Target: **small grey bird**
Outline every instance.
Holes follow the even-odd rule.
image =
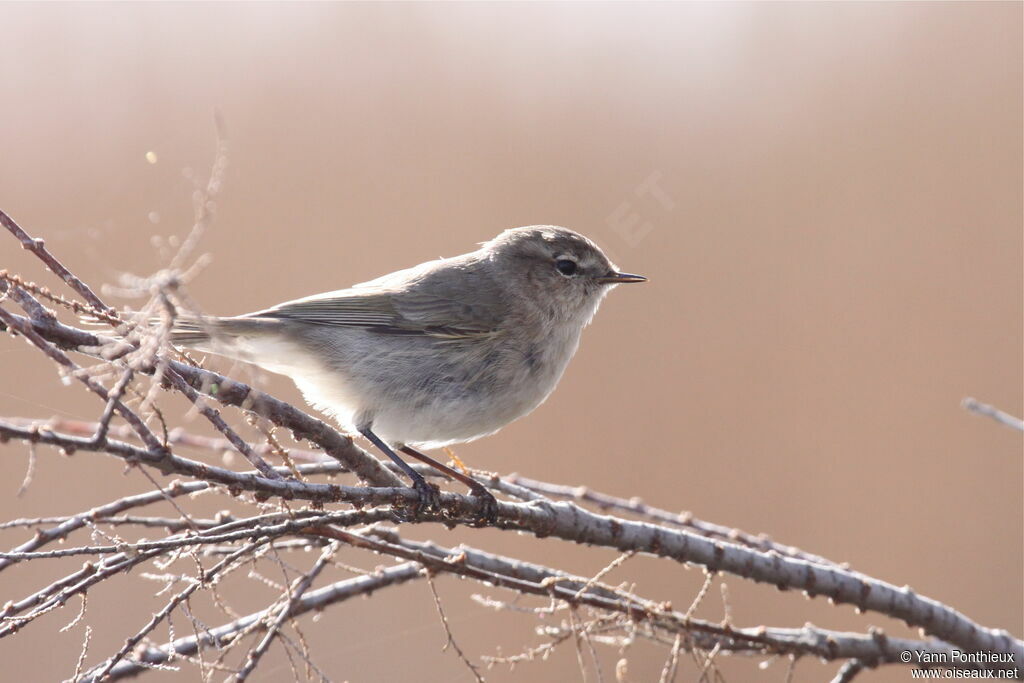
[[[492,515],[495,500],[478,482],[433,460],[413,447],[434,448],[487,436],[535,409],[552,392],[578,346],[581,334],[612,285],[646,281],[642,276],[619,272],[596,244],[574,231],[554,226],[533,226],[506,230],[475,251],[451,258],[434,260],[348,288],[291,301],[244,316],[181,321],[172,333],[173,343],[245,361],[292,378],[309,403],[337,420],[343,428],[360,432],[386,454],[412,479],[423,506],[435,506],[437,491],[395,453],[394,448],[435,467],[468,485]]]

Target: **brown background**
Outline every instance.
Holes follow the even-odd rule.
[[[237,313],[348,284],[437,256],[458,254],[507,227],[536,223],[566,224],[599,240],[624,269],[649,275],[651,282],[611,293],[555,395],[531,417],[457,451],[471,465],[593,487],[775,537],[956,606],[975,620],[1022,635],[1022,436],[958,408],[968,394],[1022,414],[1022,174],[1022,4],[828,4],[184,5],[6,5],[0,8],[0,186],[3,207],[93,283],[112,282],[123,272],[148,274],[164,263],[152,239],[185,233],[191,215],[189,169],[202,178],[213,152],[213,111],[221,110],[230,133],[230,165],[215,227],[202,243],[215,262],[190,287],[195,299],[210,313]],[[415,583],[303,622],[318,664],[336,681],[468,680],[466,669],[448,652],[425,584]],[[24,446],[0,446],[0,517],[71,513],[150,486],[140,475],[94,454],[63,459],[44,449],[30,492],[16,500],[26,461]],[[100,408],[77,387],[62,388],[51,368],[17,339],[0,340],[0,415],[96,417]],[[907,631],[884,619],[727,579],[735,623]],[[472,658],[540,642],[529,616],[488,613],[466,596],[502,593],[444,578],[438,584],[457,638]],[[75,605],[0,643],[5,668],[30,667],[18,680],[55,680],[72,674],[83,626],[58,634]],[[95,590],[87,620],[95,628],[90,662],[110,653],[160,604],[150,583]],[[614,555],[490,532],[422,530],[421,535],[534,557],[591,575]],[[609,579],[638,581],[637,591],[685,608],[701,583],[700,572],[653,559],[633,559]],[[489,673],[493,680],[579,680],[573,647],[567,643],[551,660]],[[4,573],[0,601],[23,595],[57,564]],[[656,680],[664,652],[642,645],[627,654],[634,681]],[[785,680],[785,661],[760,672],[753,660],[725,663],[729,680]],[[0,239],[0,266],[42,278],[10,239]],[[248,581],[234,597],[242,606],[272,599],[268,587]],[[258,680],[291,680],[287,663],[276,650]],[[803,660],[795,679],[825,681],[836,667]],[[869,681],[907,681],[903,668],[862,676]],[[715,590],[699,614],[720,620],[721,599]],[[269,388],[299,401],[291,384],[274,378]],[[607,679],[619,653],[601,650]],[[667,198],[637,190],[654,181]],[[26,534],[6,531],[6,548]],[[689,660],[680,681],[696,677]]]

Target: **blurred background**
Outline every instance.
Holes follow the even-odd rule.
[[[194,300],[208,313],[234,314],[357,282],[435,257],[459,254],[508,227],[540,223],[567,225],[596,239],[623,269],[651,277],[647,285],[617,289],[608,297],[556,393],[535,413],[492,437],[456,449],[470,466],[590,487],[744,529],[801,547],[954,606],[982,624],[1024,635],[1021,435],[958,407],[966,395],[1022,415],[1022,12],[1021,3],[551,4],[352,4],[3,4],[4,55],[0,60],[0,206],[92,284],[115,282],[122,273],[149,274],[166,263],[160,245],[191,226],[193,182],[204,179],[215,151],[214,110],[227,122],[230,162],[214,225],[200,245],[214,260],[189,287]],[[469,681],[469,673],[449,650],[426,584],[416,582],[302,621],[317,665],[337,681]],[[140,474],[95,454],[65,458],[41,448],[34,482],[23,497],[14,497],[28,462],[25,446],[0,445],[0,518],[69,514],[151,486]],[[0,416],[98,418],[100,406],[78,386],[64,387],[41,356],[8,336],[0,338]],[[726,577],[733,623],[865,630],[870,624],[910,636],[904,625]],[[502,592],[442,577],[437,582],[455,636],[469,657],[515,653],[542,642],[531,615],[487,612],[468,596]],[[82,644],[82,625],[60,634],[77,604],[0,643],[4,667],[34,672],[23,681],[70,677]],[[91,662],[109,655],[162,604],[151,584],[125,582],[90,594]],[[415,533],[448,545],[463,541],[592,576],[615,554],[493,532],[423,528]],[[607,578],[685,609],[703,582],[701,571],[637,557]],[[550,658],[486,672],[493,681],[581,679],[570,642]],[[627,652],[599,651],[606,681],[625,656],[631,681],[657,680],[665,651],[640,644]],[[720,659],[727,680],[786,680],[789,663]],[[0,234],[0,266],[52,285],[11,238]],[[37,567],[3,573],[0,602],[24,595],[43,578]],[[795,681],[826,681],[838,666],[805,659],[795,666]],[[292,680],[288,663],[276,646],[256,680]],[[301,405],[300,395],[286,379],[267,377],[264,387]],[[896,668],[862,674],[864,681],[907,681],[908,671]],[[717,589],[697,614],[718,621],[724,614]],[[253,607],[273,599],[270,588],[250,581]],[[198,680],[194,667],[179,674],[152,672],[150,679]],[[694,680],[699,669],[687,658],[679,680]],[[4,533],[4,548],[25,540],[21,530]]]

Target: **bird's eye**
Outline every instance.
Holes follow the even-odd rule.
[[[564,276],[571,276],[577,273],[578,267],[577,262],[567,259],[560,259],[555,262],[556,269]]]

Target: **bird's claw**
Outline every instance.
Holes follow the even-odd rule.
[[[412,488],[416,491],[418,498],[412,509],[413,516],[419,516],[425,513],[438,511],[441,509],[440,494],[440,490],[436,485],[429,483],[423,479],[418,479],[413,482]]]
[[[498,515],[498,503],[495,497],[486,489],[482,486],[471,490],[471,496],[475,499],[479,501],[479,509],[476,521],[482,526],[494,523],[497,519]]]

